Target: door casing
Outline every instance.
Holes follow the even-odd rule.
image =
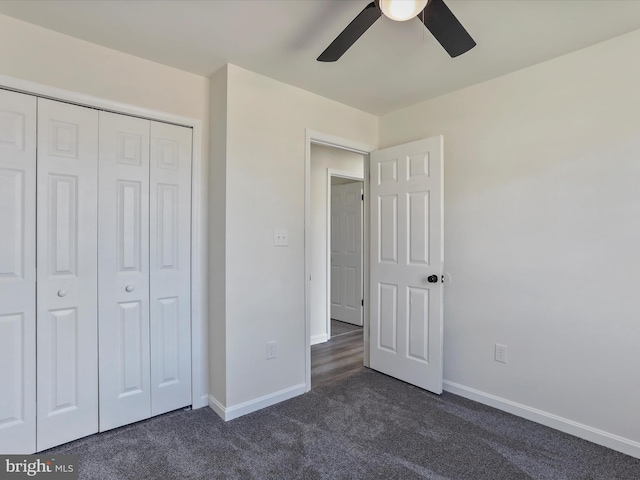
[[[311,143],[327,146],[362,154],[365,158],[364,165],[364,177],[363,188],[365,198],[363,216],[363,230],[365,234],[363,244],[363,255],[364,259],[362,272],[364,280],[364,306],[363,315],[364,319],[368,318],[367,293],[369,286],[368,276],[369,272],[368,262],[369,252],[369,244],[367,232],[369,227],[368,217],[369,213],[368,202],[369,153],[376,150],[376,146],[362,143],[312,130],[306,128],[305,133],[305,203],[304,214],[305,222],[304,255],[305,295],[305,392],[311,391],[311,343],[310,339],[311,325],[310,300],[310,264],[311,239],[309,233],[311,215],[310,211],[311,157]],[[369,367],[369,337],[368,322],[366,322],[363,329],[364,341],[364,365]]]

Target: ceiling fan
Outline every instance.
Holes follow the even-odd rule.
[[[442,0],[375,0],[367,5],[358,15],[336,38],[316,60],[323,62],[335,62],[379,19],[382,14],[396,21],[406,21],[418,16],[426,27],[452,58],[460,55],[472,49],[477,44]]]

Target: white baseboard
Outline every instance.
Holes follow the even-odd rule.
[[[208,396],[208,405],[218,416],[224,420],[225,420],[225,407],[215,398],[210,394]]]
[[[546,412],[462,385],[445,380],[443,384],[444,390],[455,394],[518,416],[609,448],[640,459],[640,443],[623,437]]]
[[[328,340],[328,336],[325,332],[324,334],[320,334],[311,336],[310,343],[311,345],[315,345],[321,343],[327,342]]]
[[[236,405],[229,407],[225,407],[216,399],[210,394],[208,398],[209,407],[225,421],[229,421],[242,416],[267,407],[292,398],[305,393],[305,384],[300,384],[268,395]]]

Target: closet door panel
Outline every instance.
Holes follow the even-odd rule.
[[[149,327],[149,121],[117,114],[100,112],[99,191],[99,301],[100,431],[106,430],[147,418],[151,415]]]
[[[0,452],[4,454],[28,454],[36,451],[36,343],[35,338],[36,272],[35,267],[36,241],[35,237],[36,187],[36,97],[0,90]]]
[[[38,98],[37,245],[38,266],[37,279],[37,351],[37,450],[43,450],[94,433],[98,431],[97,260],[97,198],[98,112],[91,109]]]
[[[186,406],[191,405],[191,299],[190,295],[191,273],[190,259],[191,201],[191,175],[192,131],[188,128],[154,122],[151,123],[150,208],[150,295],[152,416]]]

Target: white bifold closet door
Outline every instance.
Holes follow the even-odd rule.
[[[192,130],[185,128],[0,90],[0,453],[24,454],[44,450],[91,434],[191,405],[191,266],[190,259]]]
[[[191,404],[191,282],[191,177],[192,129],[151,121],[150,168],[150,323],[152,415],[157,415]]]
[[[191,129],[159,123],[101,111],[100,118],[99,282],[100,328],[100,430],[104,431],[191,404],[190,255],[191,171]]]
[[[38,98],[37,240],[37,451],[43,450],[97,432],[98,428],[97,271],[98,125],[98,114],[96,110]]]
[[[151,415],[150,378],[149,307],[149,121],[137,118],[100,111],[99,198],[99,308],[100,396],[100,430],[103,431],[147,418]]]
[[[36,344],[35,340],[36,296],[35,234],[36,190],[36,97],[0,90],[0,428],[0,454],[32,453],[36,451]]]

